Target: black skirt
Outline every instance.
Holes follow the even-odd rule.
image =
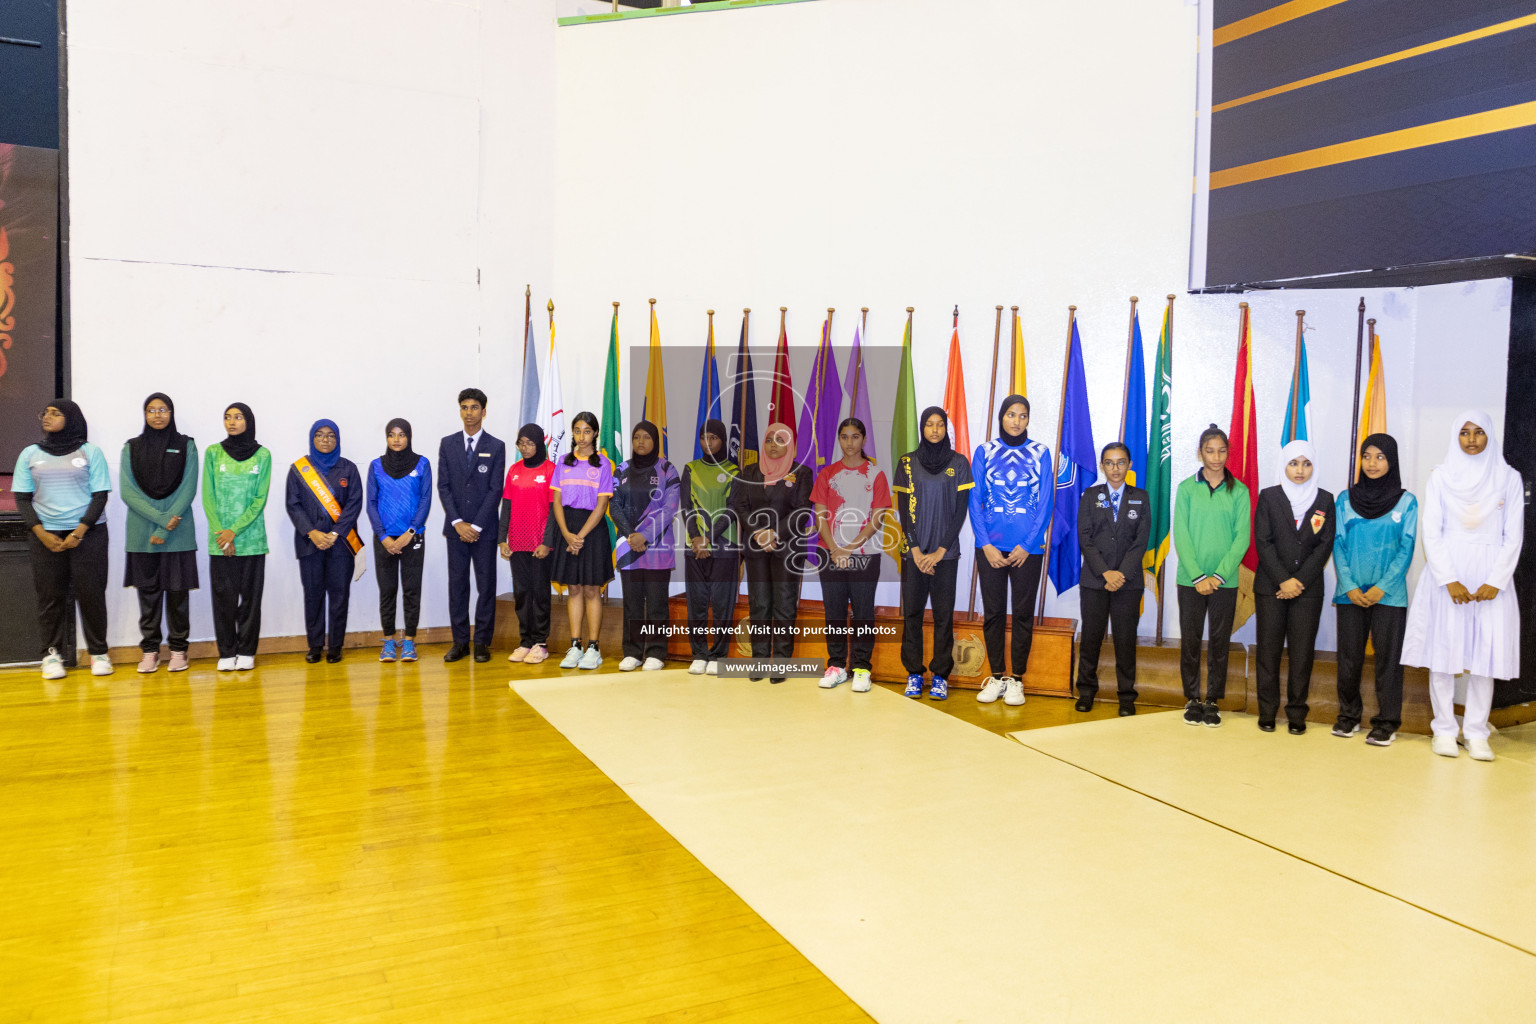
[[[610,582],[614,575],[613,555],[606,523],[600,523],[586,537],[579,553],[572,555],[567,550],[563,535],[556,528],[554,549],[550,556],[550,578],[554,582],[568,586],[599,586]],[[566,505],[564,511],[566,525],[577,531],[591,514],[591,509],[576,508]]]
[[[127,552],[123,586],[141,589],[172,592],[187,591],[199,589],[199,577],[195,550],[159,553]]]

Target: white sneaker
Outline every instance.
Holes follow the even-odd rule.
[[[237,658],[233,657],[219,658],[216,667],[218,671],[223,672],[234,671],[236,668]]]
[[[640,668],[645,671],[654,671],[662,669],[665,663],[661,659],[650,657],[645,660]]]
[[[706,674],[713,676],[719,676],[719,662],[716,660],[709,660],[705,669]]]
[[[842,668],[835,666],[829,666],[819,683],[820,688],[832,689],[846,681],[848,677],[847,672]]]
[[[621,660],[618,667],[620,671],[625,672],[633,671],[639,668],[642,664],[640,659],[631,656],[627,656]]]
[[[584,670],[590,670],[597,669],[601,664],[603,659],[597,644],[593,642],[582,654],[577,667]]]
[[[1495,756],[1486,738],[1469,738],[1465,740],[1471,759],[1482,761],[1494,761]]]
[[[254,656],[248,655],[241,655],[236,657],[235,662],[235,671],[247,671],[253,669],[255,663]]]
[[[61,657],[51,648],[41,663],[41,677],[46,680],[62,679],[67,675]]]
[[[701,675],[706,673],[706,663],[704,659],[694,659],[691,663],[688,669],[689,674],[696,675]]]
[[[583,655],[583,649],[575,644],[572,644],[559,664],[559,667],[563,669],[570,669],[578,667]]]
[[[1007,678],[1003,677],[989,676],[977,697],[977,701],[983,703],[992,703],[998,700],[1004,691]]]
[[[1021,679],[1009,677],[1006,684],[1006,694],[1004,698],[1004,704],[1011,706],[1019,706],[1025,704],[1026,698],[1022,685]]]
[[[854,669],[853,674],[852,691],[859,693],[870,692],[872,681],[870,670],[866,669]]]
[[[1432,750],[1435,754],[1447,757],[1454,758],[1459,757],[1459,749],[1455,737],[1449,736],[1435,736],[1432,740]]]
[[[113,665],[108,654],[91,655],[91,670],[93,676],[105,676],[113,674]]]

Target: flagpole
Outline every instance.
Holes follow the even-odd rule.
[[[1069,305],[1069,315],[1059,411],[1055,446],[1053,450],[1053,471],[1050,483],[1053,492],[1052,513],[1048,522],[1045,539],[1036,622],[1043,621],[1051,551],[1051,540],[1055,517],[1054,502],[1054,492],[1059,474],[1060,453],[1068,378],[1072,352],[1072,335],[1075,322],[1076,305]]]
[[[1122,412],[1119,431],[1116,440],[1125,441],[1126,413],[1128,403],[1130,379],[1129,374],[1131,368],[1138,297],[1133,295],[1130,299],[1130,314],[1128,326],[1127,344],[1122,401]]]
[[[996,305],[996,322],[994,334],[994,346],[989,394],[986,438],[988,442],[992,439],[991,428],[992,423],[991,410],[995,405],[996,376],[999,360],[1000,332],[1003,305]],[[968,614],[974,614],[974,610],[977,588],[977,566],[973,554]]]
[[[714,355],[714,332],[713,323],[714,309],[707,309],[707,319],[708,323],[706,345],[707,351],[706,360]],[[709,413],[720,399],[720,394],[712,394],[707,391],[709,386],[706,373],[704,386],[706,391],[706,422]],[[696,437],[704,424],[696,424]],[[728,435],[725,441],[728,445]]]
[[[1156,575],[1156,588],[1157,610],[1154,641],[1156,646],[1161,647],[1163,643],[1164,597],[1164,564],[1159,564]],[[1173,316],[1173,306],[1176,296],[1171,293],[1166,296],[1168,304],[1166,315],[1168,337],[1172,336]],[[1159,445],[1161,449],[1161,428],[1159,424]],[[1170,371],[1171,373],[1171,350],[1169,354]]]
[[[526,366],[527,350],[527,340],[528,336],[531,332],[531,285],[525,285],[525,320],[524,343],[523,362]]]
[[[1287,441],[1296,439],[1299,435],[1300,378],[1305,310],[1297,310],[1295,314],[1297,318],[1293,375],[1291,392],[1290,415],[1291,432]]]
[[[743,322],[740,349],[736,366],[735,385],[737,396],[737,414],[734,419],[741,424],[741,436],[738,447],[737,463],[739,472],[744,469],[746,420],[745,415],[745,387],[742,383],[743,371],[742,358],[748,351],[748,340],[751,308],[747,307],[743,309]]]
[[[1366,305],[1362,295],[1357,308],[1357,354],[1355,370],[1353,410],[1351,420],[1351,443],[1349,465],[1346,480],[1353,482],[1358,462],[1358,449],[1359,441],[1358,432],[1361,374],[1361,363],[1363,353]]]

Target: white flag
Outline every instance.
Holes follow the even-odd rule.
[[[544,431],[549,458],[554,462],[562,454],[566,431],[565,415],[558,362],[555,346],[555,329],[552,321],[550,333],[550,343],[538,395],[538,415],[532,422],[537,422]]]

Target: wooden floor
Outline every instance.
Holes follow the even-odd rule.
[[[0,671],[0,859],[5,865],[0,921],[0,1022],[21,1021],[850,1021],[870,1018],[510,690],[504,655],[484,666],[441,664],[441,648],[425,648],[417,665],[381,665],[359,650],[338,666],[306,666],[299,655],[264,656],[256,672],[217,676],[208,660],[184,674],[138,676],[130,663],[105,680],[77,670],[60,684],[42,682],[35,669]]]

